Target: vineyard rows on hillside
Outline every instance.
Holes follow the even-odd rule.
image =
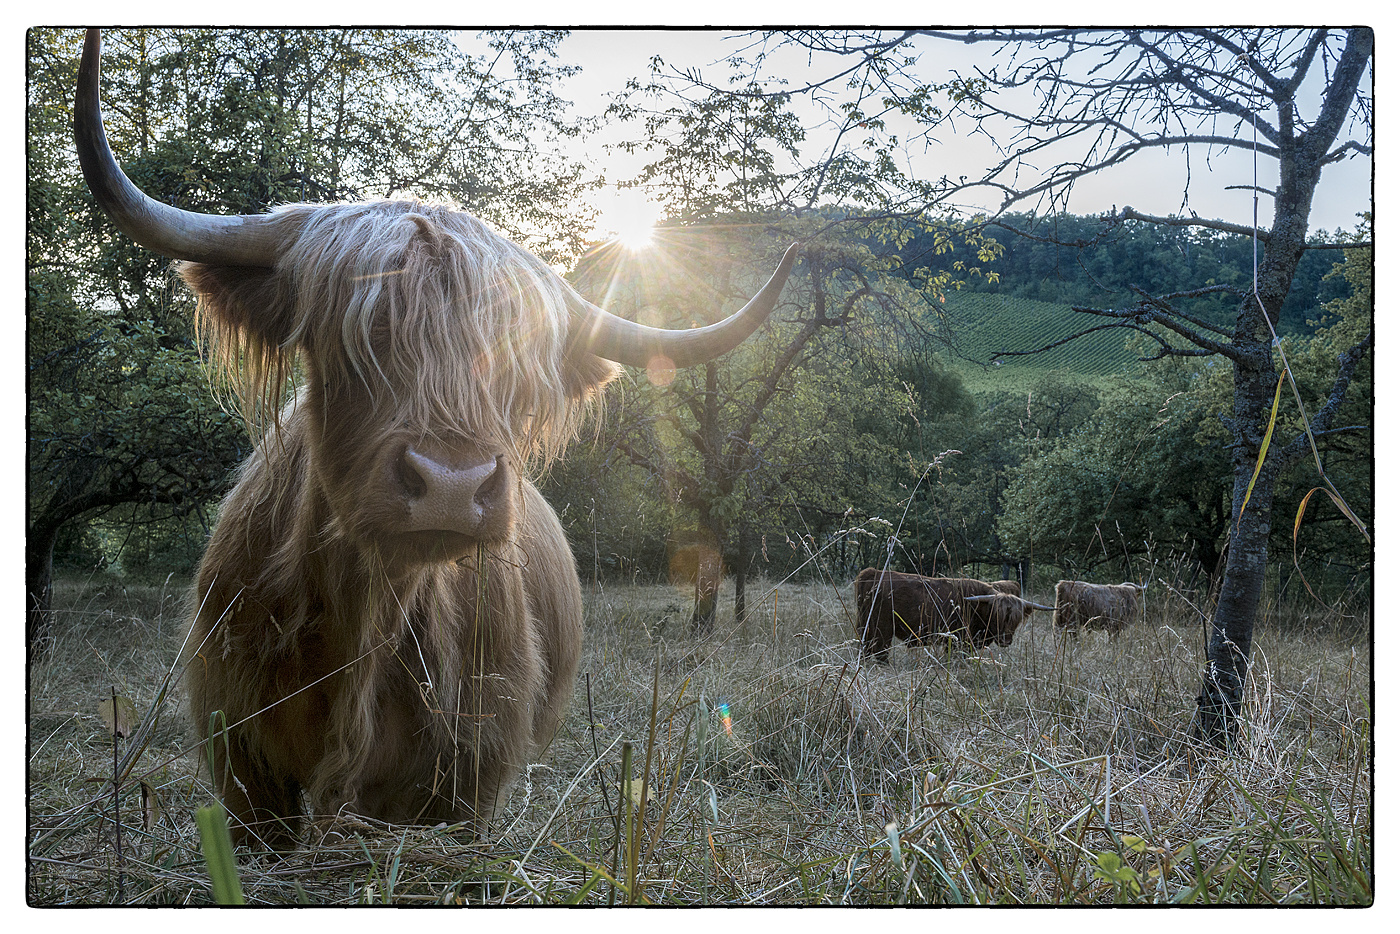
[[[955,292],[947,294],[945,309],[957,353],[965,361],[1007,371],[1030,371],[1063,370],[1089,377],[1104,377],[1136,368],[1138,355],[1126,348],[1126,332],[1119,330],[1099,331],[1038,354],[990,359],[997,351],[1030,351],[1043,347],[1103,321],[1073,311],[1069,305],[986,293]]]

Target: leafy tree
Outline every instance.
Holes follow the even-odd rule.
[[[1087,421],[1099,408],[1099,393],[1093,386],[1052,371],[1039,378],[1025,394],[990,391],[967,397],[958,407],[928,411],[921,427],[919,462],[937,462],[937,470],[927,477],[922,492],[911,501],[903,541],[911,570],[932,574],[961,573],[968,563],[1001,566],[1003,575],[1012,575],[1012,567],[1029,574],[1031,555],[1041,553],[1021,540],[1006,537],[1002,523],[1007,512],[1019,507],[1007,499],[1008,485],[1013,484],[1025,462]],[[937,452],[926,446],[931,439]]]
[[[766,274],[776,250],[796,239],[803,244],[802,259],[788,286],[785,303],[761,335],[727,358],[679,375],[656,395],[658,414],[627,448],[631,459],[667,479],[676,500],[695,512],[699,534],[737,570],[739,614],[743,611],[743,576],[753,544],[753,522],[783,501],[807,506],[808,522],[834,522],[846,513],[855,491],[871,483],[870,460],[879,443],[862,422],[866,413],[898,411],[903,401],[851,372],[875,372],[879,364],[856,366],[888,352],[897,340],[927,340],[927,308],[936,307],[942,291],[983,270],[940,260],[957,243],[982,244],[982,262],[994,259],[995,245],[942,215],[909,208],[911,191],[925,185],[899,166],[881,132],[881,116],[854,106],[843,111],[837,143],[814,158],[803,155],[808,131],[790,110],[785,95],[765,95],[747,78],[751,64],[737,55],[729,60],[730,79],[720,88],[697,72],[677,72],[654,59],[649,82],[636,81],[611,110],[615,117],[640,123],[643,133],[629,146],[655,155],[633,184],[647,187],[672,218],[658,237],[699,285],[682,283],[660,306],[673,324],[686,320],[682,308],[714,306],[703,295],[733,296],[735,283],[753,284]],[[703,631],[713,624],[716,578],[701,581],[694,625]],[[698,238],[705,240],[704,251],[690,253]]]
[[[626,449],[631,459],[667,481],[674,499],[696,514],[697,534],[738,573],[738,608],[742,616],[743,578],[755,542],[754,525],[784,501],[808,509],[808,522],[837,521],[868,480],[873,438],[861,424],[862,414],[896,409],[902,404],[879,386],[845,375],[856,368],[861,335],[883,331],[879,347],[893,346],[892,331],[927,338],[923,310],[970,271],[939,266],[937,257],[961,239],[981,239],[944,218],[895,206],[896,191],[918,183],[900,172],[881,148],[836,147],[811,162],[801,156],[806,133],[782,95],[757,95],[746,81],[746,62],[735,56],[726,88],[713,87],[698,73],[671,73],[655,59],[650,83],[631,83],[630,94],[616,102],[612,115],[641,124],[643,135],[631,146],[655,155],[634,183],[648,189],[672,218],[657,238],[690,280],[667,280],[660,298],[645,299],[671,325],[688,321],[690,308],[710,307],[762,279],[782,245],[799,240],[805,247],[779,311],[759,336],[723,360],[679,374],[655,393],[658,416],[639,427]],[[701,580],[694,623],[701,631],[713,625],[716,577]],[[843,119],[851,133],[879,119],[850,110]],[[919,248],[910,248],[915,234],[926,235]]]
[[[86,209],[89,199],[71,158],[71,106],[80,33],[33,30],[29,36],[30,87],[28,107],[30,180],[27,209],[28,293],[28,443],[29,505],[26,534],[27,638],[32,654],[47,647],[54,548],[73,523],[124,513],[130,522],[151,522],[186,514],[207,505],[247,446],[243,429],[205,394],[189,391],[202,381],[188,321],[190,302],[172,293],[158,264],[107,240]],[[150,69],[168,67],[170,58],[139,35],[122,57],[141,60]],[[138,80],[134,113],[154,95]],[[133,166],[133,174],[151,184],[148,158]]]
[[[838,283],[859,265],[825,245],[807,248],[774,318],[763,330],[722,360],[686,370],[649,374],[650,380],[619,391],[634,404],[609,405],[628,419],[612,426],[607,444],[655,478],[665,499],[695,518],[696,528],[679,543],[700,557],[694,625],[703,632],[713,625],[719,566],[726,565],[737,573],[736,615],[744,613],[744,580],[764,529],[778,526],[774,516],[800,509],[810,516],[840,516],[868,479],[868,461],[879,458],[882,445],[868,429],[868,413],[888,411],[898,406],[886,384],[855,378],[843,369],[816,365],[836,359],[839,326],[854,324],[857,303],[866,296]],[[694,323],[694,309],[736,304],[757,289],[753,254],[766,253],[776,263],[776,245],[722,228],[691,227],[668,234],[665,263],[584,263],[576,278],[586,292],[610,295],[613,312],[623,313],[630,299],[639,318],[672,326]],[[830,307],[827,290],[847,289],[846,304]]]
[[[1094,416],[1025,461],[1009,485],[998,529],[1013,550],[1051,558],[1068,573],[1076,574],[1109,565],[1109,576],[1141,580],[1144,571],[1137,559],[1165,547],[1192,558],[1210,575],[1219,564],[1222,539],[1229,523],[1229,466],[1225,449],[1200,437],[1203,426],[1215,421],[1216,394],[1201,388],[1206,376],[1200,366],[1178,366],[1145,379],[1125,380],[1104,395]]]

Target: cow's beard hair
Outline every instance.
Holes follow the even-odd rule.
[[[417,813],[398,815],[405,820],[442,819],[469,812],[480,831],[495,809],[499,774],[520,768],[506,735],[512,728],[502,722],[497,685],[511,685],[513,712],[527,725],[535,713],[528,700],[538,695],[540,684],[533,672],[512,670],[513,655],[487,643],[500,633],[490,623],[501,614],[523,613],[524,601],[519,576],[501,554],[514,548],[482,546],[453,564],[392,578],[368,555],[364,567],[371,581],[362,620],[393,620],[384,630],[362,625],[356,633],[354,683],[337,692],[329,734],[336,739],[307,789],[313,801],[325,802],[332,808],[356,806],[352,789],[361,787],[364,775],[393,765],[375,758],[384,745],[382,716],[376,701],[386,693],[401,692],[406,673],[412,676],[427,723],[413,744],[433,751],[435,798],[424,798]],[[467,619],[448,626],[441,614],[458,612],[463,602],[455,591],[463,576],[472,584],[476,599],[468,604]],[[487,670],[493,665],[506,671]]]

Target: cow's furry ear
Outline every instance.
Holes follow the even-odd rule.
[[[566,355],[564,374],[567,390],[574,399],[583,400],[600,391],[609,382],[620,374],[621,369],[617,364],[587,352],[572,351]]]
[[[192,262],[176,263],[176,271],[199,299],[202,324],[220,335],[239,335],[240,343],[249,341],[270,347],[281,347],[292,332],[292,303],[285,291],[284,278],[269,268],[218,266]]]
[[[176,265],[177,272],[200,300],[195,319],[196,332],[209,353],[214,368],[234,394],[251,434],[263,424],[277,422],[294,367],[295,349],[289,346],[294,332],[293,303],[285,285],[285,278],[266,268],[231,267],[182,262]]]

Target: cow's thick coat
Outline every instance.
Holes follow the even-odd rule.
[[[282,266],[268,272],[185,264],[180,272],[200,299],[200,318],[236,362],[296,335],[306,380],[238,474],[199,568],[190,638],[189,693],[195,725],[211,733],[213,779],[245,834],[284,848],[297,836],[303,789],[317,816],[349,811],[391,822],[484,821],[508,782],[550,740],[571,697],[582,640],[581,599],[574,562],[557,519],[524,472],[537,447],[567,428],[572,404],[583,403],[614,371],[597,357],[569,360],[543,274],[530,282],[526,257],[472,218],[444,207],[397,201],[329,207],[289,209],[307,217]],[[473,470],[490,474],[474,491],[451,489]],[[441,502],[424,507],[434,480],[445,487]],[[452,501],[466,497],[479,515],[458,515]],[[258,333],[271,322],[286,333]]]

